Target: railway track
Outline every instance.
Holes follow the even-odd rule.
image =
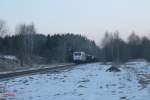
[[[43,73],[51,71],[51,72],[56,71],[64,70],[64,69],[73,67],[73,66],[77,64],[72,63],[70,64],[59,65],[51,67],[36,68],[31,68],[27,70],[21,70],[17,71],[9,72],[0,73],[0,80],[11,78],[16,77],[27,75],[32,74]]]

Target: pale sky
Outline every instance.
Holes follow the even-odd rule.
[[[1,19],[5,20],[8,26],[10,27],[10,31],[14,32],[16,25],[23,23],[34,23],[36,28],[39,33],[49,34],[60,33],[64,33],[68,32],[85,35],[85,36],[98,42],[100,41],[106,31],[114,32],[114,31],[118,30],[120,33],[121,37],[125,37],[125,38],[133,31],[140,35],[149,35],[150,37],[150,0],[0,0],[0,19]]]

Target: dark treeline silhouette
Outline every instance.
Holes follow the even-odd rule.
[[[72,56],[73,52],[78,51],[83,51],[85,52],[96,56],[99,55],[99,48],[100,47],[96,46],[95,42],[90,40],[85,37],[80,35],[68,34],[63,34],[61,35],[57,34],[52,36],[49,35],[47,36],[46,43],[44,46],[45,53],[44,51],[43,54],[43,55],[48,58],[50,59],[48,60],[64,61],[72,61]]]
[[[146,36],[140,37],[133,32],[130,36],[129,36],[127,41],[125,41],[119,37],[119,32],[111,33],[106,32],[104,38],[102,42],[101,55],[101,56],[105,58],[106,61],[120,61],[118,62],[126,61],[130,59],[143,59],[150,60],[150,52],[149,54],[150,48],[150,42],[149,38],[145,37]]]
[[[31,57],[38,56],[43,57],[47,59],[47,62],[57,61],[60,62],[65,62],[72,61],[72,53],[75,51],[84,51],[88,53],[96,56],[99,55],[99,50],[98,46],[96,46],[95,42],[90,40],[83,36],[79,35],[69,34],[69,33],[67,34],[63,34],[61,35],[57,34],[50,36],[51,35],[44,36],[46,35],[36,34],[30,34],[22,35],[24,34],[19,34],[12,36],[7,36],[4,38],[0,38],[0,52],[1,54],[10,55],[15,55],[22,61],[27,61],[25,62],[21,62],[24,63],[29,63],[33,58]]]

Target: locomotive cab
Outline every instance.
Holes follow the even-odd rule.
[[[81,52],[83,51],[79,52],[74,52],[73,55],[73,59],[75,63],[81,63],[86,61],[86,56],[85,52]]]

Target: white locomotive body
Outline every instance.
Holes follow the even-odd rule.
[[[73,60],[76,62],[85,62],[86,60],[86,56],[85,52],[81,52],[83,51],[79,52],[74,52],[73,55]]]
[[[90,55],[82,51],[78,51],[80,52],[74,52],[73,55],[73,60],[75,63],[79,63],[92,62],[96,61],[96,60],[95,56]]]

